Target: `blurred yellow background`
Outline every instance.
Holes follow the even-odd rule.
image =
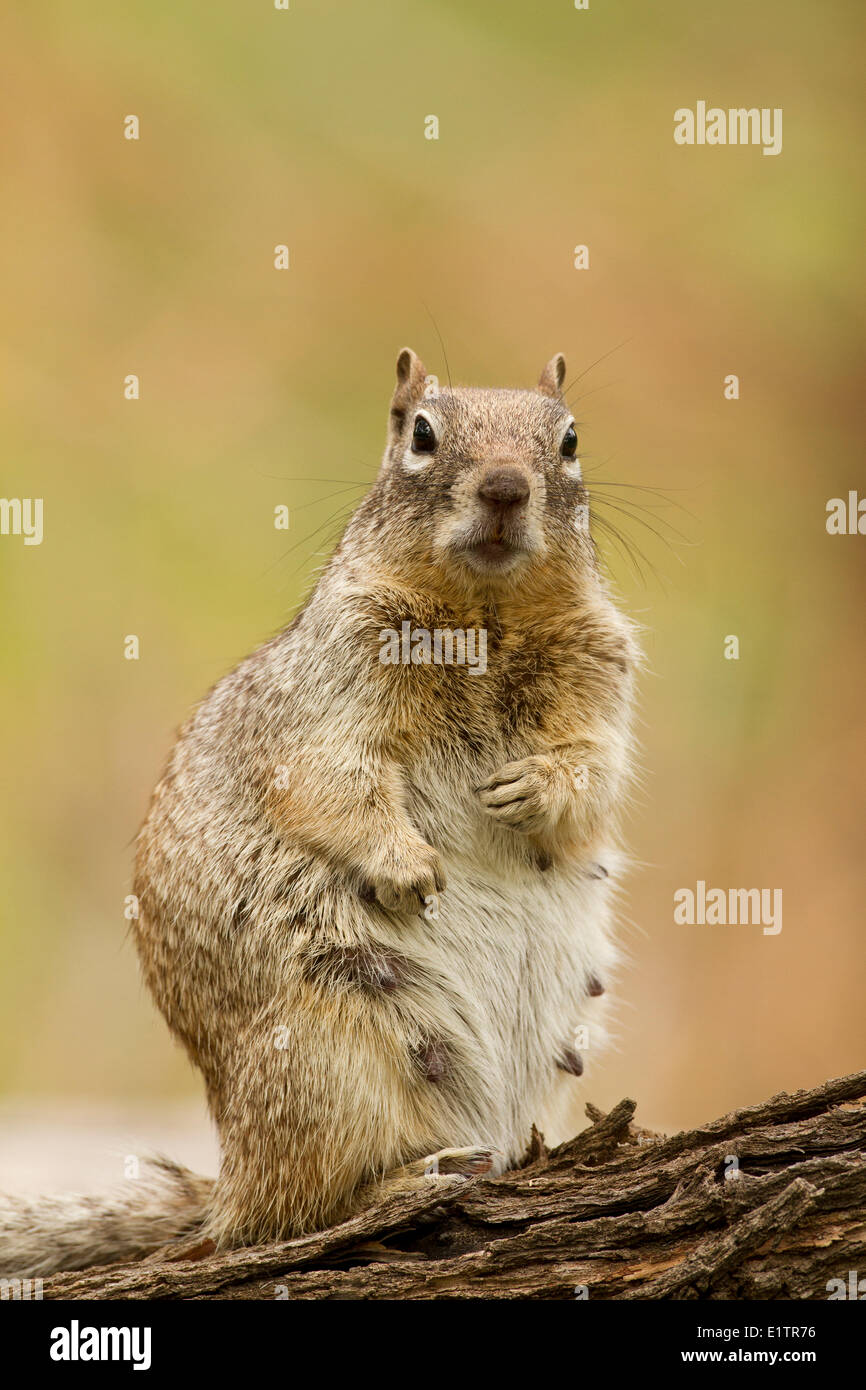
[[[866,537],[827,535],[826,501],[865,486],[859,385],[864,341],[862,123],[864,9],[856,4],[595,0],[582,12],[565,0],[406,0],[197,3],[185,0],[85,4],[11,2],[2,21],[2,404],[4,496],[44,498],[44,544],[0,536],[3,770],[0,1093],[17,1114],[142,1106],[205,1123],[200,1084],[141,988],[123,914],[133,839],[177,725],[212,682],[294,613],[355,494],[328,480],[371,480],[379,464],[397,350],[409,342],[437,373],[469,384],[531,385],[553,351],[566,352],[589,482],[614,483],[605,514],[643,554],[634,566],[602,529],[597,537],[625,606],[646,629],[640,731],[644,777],[627,829],[636,862],[625,900],[617,1050],[590,1065],[585,1094],[603,1107],[632,1094],[644,1125],[669,1130],[866,1063],[864,991],[864,554]],[[784,109],[784,151],[773,159],[754,147],[680,147],[673,142],[673,111],[698,103]],[[783,889],[784,930],[675,925],[673,891],[707,885]],[[293,511],[290,536],[272,524],[279,503]],[[127,374],[140,375],[141,400],[123,399]],[[290,270],[274,269],[274,246],[290,246]],[[135,633],[141,660],[124,660],[124,636]],[[727,374],[740,376],[740,400],[724,399]],[[140,140],[123,138],[126,115],[139,116]],[[575,245],[589,246],[589,270],[574,269]],[[739,636],[740,660],[723,658],[727,635]],[[424,138],[427,115],[439,116],[439,140]]]

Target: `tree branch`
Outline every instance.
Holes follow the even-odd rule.
[[[866,1071],[738,1111],[704,1126],[666,1139],[634,1126],[635,1102],[623,1099],[607,1116],[587,1105],[591,1126],[550,1153],[536,1132],[524,1165],[494,1180],[476,1180],[455,1188],[397,1197],[330,1230],[287,1242],[214,1254],[209,1242],[169,1248],[138,1262],[46,1278],[44,1297],[56,1299],[497,1299],[573,1299],[582,1294],[594,1299],[780,1298],[827,1299],[827,1281],[866,1267],[866,1077]]]

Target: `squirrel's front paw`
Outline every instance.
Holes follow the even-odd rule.
[[[392,910],[419,911],[446,888],[446,880],[440,857],[436,850],[419,837],[416,842],[405,847],[384,846],[376,863],[365,868],[364,877],[369,887],[369,894],[383,906]]]
[[[550,758],[544,755],[536,755],[503,766],[475,790],[486,812],[500,823],[528,834],[536,834],[553,826],[559,819],[564,809],[565,797],[559,783],[561,779],[559,770]]]

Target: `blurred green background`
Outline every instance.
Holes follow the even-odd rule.
[[[3,495],[45,498],[45,543],[0,537],[3,774],[0,1094],[23,1115],[51,1106],[186,1107],[193,1127],[205,1125],[199,1082],[142,990],[123,915],[134,836],[177,725],[214,680],[294,613],[355,494],[325,480],[370,480],[379,464],[396,352],[409,342],[439,375],[469,384],[531,385],[553,351],[566,352],[587,472],[635,555],[635,565],[601,529],[597,535],[625,606],[646,629],[640,731],[645,776],[628,824],[636,864],[625,899],[617,1049],[590,1067],[586,1095],[603,1106],[633,1094],[643,1124],[670,1129],[863,1065],[864,1048],[864,537],[826,535],[826,500],[865,487],[859,386],[864,338],[862,150],[864,9],[855,3],[593,1],[583,13],[564,1],[401,0],[198,3],[182,0],[79,5],[9,1],[2,22],[2,355]],[[784,108],[784,152],[674,145],[673,111],[697,103]],[[672,893],[696,884],[783,888],[784,930],[676,926]],[[290,536],[272,526],[279,503],[293,510]],[[126,374],[140,375],[141,400],[123,400]],[[726,374],[740,376],[740,401],[723,398]],[[740,661],[723,659],[726,635],[739,635]],[[590,269],[573,269],[575,245],[589,245]],[[290,246],[291,269],[273,269],[278,243]],[[123,659],[128,633],[140,637],[140,661]],[[127,114],[140,119],[140,141],[122,138]],[[423,138],[428,114],[440,118],[439,141]]]

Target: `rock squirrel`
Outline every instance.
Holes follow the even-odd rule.
[[[596,562],[573,417],[563,397],[564,358],[552,357],[534,390],[441,388],[410,349],[400,352],[382,467],[305,605],[290,624],[217,684],[183,726],[138,838],[134,887],[141,909],[133,928],[145,980],[173,1032],[202,1072],[221,1143],[220,1174],[213,1184],[161,1159],[112,1198],[7,1199],[0,1211],[0,1273],[39,1273],[126,1258],[192,1232],[223,1246],[283,1238],[324,1227],[393,1191],[502,1172],[525,1154],[533,1123],[553,1141],[575,1132],[581,1036],[593,1053],[604,1038],[603,994],[616,961],[611,904],[620,866],[617,819],[630,773],[630,719],[638,654],[633,626],[614,606]]]

